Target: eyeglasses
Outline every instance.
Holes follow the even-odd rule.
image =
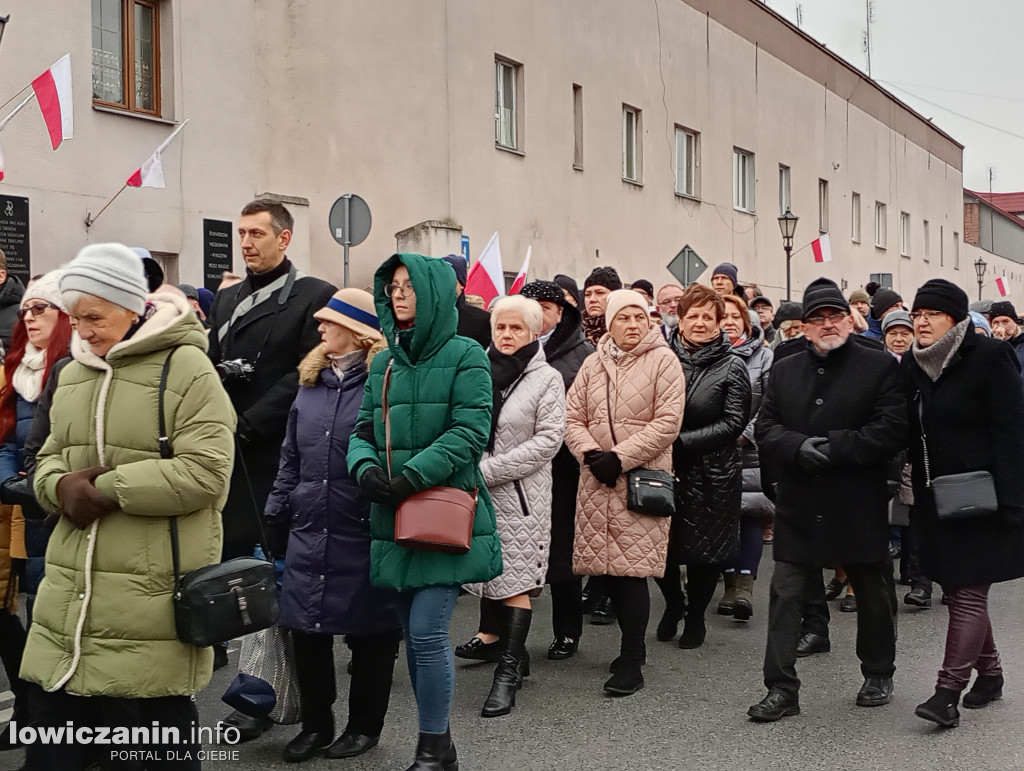
[[[824,326],[826,322],[830,322],[834,325],[837,325],[846,318],[849,314],[845,312],[838,312],[833,314],[814,316],[812,316],[804,320],[804,323],[816,326]]]
[[[28,313],[31,312],[34,318],[41,315],[51,308],[59,310],[58,306],[51,303],[38,303],[18,310],[16,314],[19,320],[23,320]]]
[[[909,314],[910,318],[914,321],[921,319],[925,319],[929,321],[945,314],[944,312],[936,311],[914,311]]]
[[[385,286],[385,292],[388,297],[391,297],[395,294],[400,294],[403,296],[414,295],[415,291],[412,283],[400,284],[396,284],[392,283]]]

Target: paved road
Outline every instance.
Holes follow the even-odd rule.
[[[653,628],[663,608],[654,583],[645,690],[629,698],[613,699],[601,695],[607,664],[617,653],[618,627],[587,627],[579,654],[567,662],[548,662],[544,655],[551,634],[548,598],[539,599],[532,637],[533,671],[511,716],[484,721],[478,714],[490,684],[491,666],[458,663],[453,728],[463,771],[513,769],[576,770],[710,769],[771,771],[775,769],[868,769],[912,771],[945,768],[1003,771],[1024,769],[1024,626],[1019,609],[1024,599],[1024,582],[996,586],[992,598],[996,637],[1009,678],[1004,699],[981,711],[963,710],[961,727],[944,732],[913,716],[913,707],[931,694],[943,644],[947,611],[937,602],[932,610],[913,611],[901,605],[896,684],[893,703],[882,708],[856,708],[853,700],[862,681],[854,651],[855,615],[835,612],[832,623],[833,652],[803,660],[797,665],[803,681],[801,715],[770,725],[752,724],[745,716],[746,707],[763,697],[760,670],[765,635],[770,550],[766,550],[765,572],[755,586],[755,616],[746,625],[710,614],[707,643],[692,652],[653,639]],[[380,746],[360,758],[344,761],[313,760],[301,766],[308,769],[401,770],[412,762],[416,737],[416,715],[403,654],[400,658],[389,716]],[[238,747],[238,761],[207,762],[206,769],[297,768],[281,760],[281,749],[298,730],[297,726],[276,727],[258,741]],[[210,687],[199,696],[202,721],[207,726],[229,711],[218,698],[234,675],[230,667],[216,673]],[[476,600],[463,596],[454,615],[453,638],[459,643],[475,632]],[[21,752],[0,753],[0,769],[18,768]],[[338,671],[343,674],[349,651],[338,642]],[[335,711],[343,725],[347,707],[343,696]]]

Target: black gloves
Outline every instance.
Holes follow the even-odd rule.
[[[796,460],[799,469],[807,473],[817,473],[825,469],[830,464],[828,439],[821,437],[811,437],[803,442],[797,451]]]
[[[279,560],[284,559],[286,553],[290,531],[290,523],[286,521],[274,521],[268,520],[266,523],[266,534],[268,542],[266,545],[272,554],[275,560]]]
[[[359,478],[358,483],[363,492],[370,501],[381,504],[391,502],[391,486],[386,474],[379,466],[369,465]]]
[[[399,474],[390,481],[390,500],[396,507],[404,501],[416,493],[416,489],[404,474]]]
[[[39,506],[32,488],[27,477],[23,475],[17,475],[4,480],[0,486],[0,503],[21,506],[23,515],[27,518],[34,519],[43,519],[46,515]]]
[[[64,514],[80,529],[88,528],[94,521],[118,508],[118,503],[100,492],[94,485],[95,477],[113,469],[109,467],[98,466],[63,475],[57,483],[57,496]]]
[[[591,460],[588,464],[592,473],[597,480],[609,487],[614,488],[616,485],[618,477],[622,474],[622,465],[618,456],[613,451],[596,451],[596,455],[591,456]]]

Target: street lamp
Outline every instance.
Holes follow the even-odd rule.
[[[973,263],[976,270],[979,292],[979,302],[982,298],[982,291],[983,281],[987,268],[987,264],[980,256],[979,259]]]
[[[794,234],[799,220],[797,216],[792,214],[788,206],[785,213],[777,218],[783,238],[784,245],[784,249],[786,253],[786,300],[791,301],[791,273],[790,266]]]

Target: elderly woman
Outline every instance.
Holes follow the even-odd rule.
[[[681,368],[657,326],[651,323],[644,297],[630,290],[617,290],[608,296],[606,311],[607,332],[600,340],[597,351],[586,359],[568,393],[566,443],[582,465],[579,488],[573,563],[577,575],[608,575],[607,584],[621,631],[620,656],[611,663],[612,676],[603,687],[611,695],[631,695],[645,686],[641,668],[646,658],[645,636],[650,614],[650,598],[646,578],[663,574],[668,548],[670,519],[630,511],[627,507],[627,473],[639,467],[671,472],[672,464],[670,448],[680,429],[683,410],[684,382]]]
[[[1003,673],[987,606],[991,584],[1024,577],[1024,399],[1014,350],[999,341],[975,334],[968,316],[968,298],[962,289],[942,279],[932,279],[919,288],[911,312],[916,340],[903,362],[910,423],[910,448],[915,505],[911,521],[924,573],[942,586],[949,610],[945,652],[934,695],[915,709],[917,716],[949,728],[958,725],[961,693],[968,687],[973,669],[978,675],[962,703],[967,708],[981,708],[1002,696]],[[986,470],[992,478],[998,503],[996,512],[957,518],[939,516],[933,482],[941,476]]]
[[[666,615],[658,627],[658,640],[671,641],[683,609],[679,565],[686,564],[689,601],[685,608],[685,628],[678,641],[681,648],[690,649],[702,646],[706,635],[705,612],[714,594],[719,574],[738,553],[742,479],[738,441],[750,418],[751,388],[749,376],[741,358],[733,354],[727,336],[720,327],[726,306],[724,297],[700,284],[689,287],[679,302],[680,325],[669,343],[680,361],[687,382],[684,420],[673,446],[673,462],[678,483],[676,487],[676,511],[672,518],[672,541],[664,577],[657,581],[666,600]]]
[[[61,296],[75,331],[71,346],[72,361],[61,370],[49,415],[51,431],[39,455],[34,484],[41,507],[60,516],[50,542],[22,667],[22,678],[41,686],[34,712],[40,726],[96,726],[177,728],[184,742],[173,748],[180,753],[190,749],[194,760],[179,767],[200,768],[191,730],[198,717],[191,696],[206,685],[212,674],[213,652],[179,641],[175,628],[169,518],[178,518],[181,573],[219,562],[221,547],[220,509],[225,501],[233,459],[234,412],[206,353],[208,337],[186,300],[170,295],[148,296],[143,266],[135,253],[121,244],[98,244],[86,247],[66,267],[60,281]],[[87,765],[86,746],[33,744],[28,748],[27,767],[78,769]],[[169,360],[164,412],[174,457],[161,458],[157,407],[162,369]]]
[[[562,442],[565,426],[565,400],[561,376],[546,362],[538,339],[543,325],[543,312],[537,301],[517,295],[499,299],[491,308],[492,344],[488,350],[493,384],[492,423],[490,437],[480,468],[494,504],[504,567],[503,574],[486,583],[466,585],[469,593],[501,602],[500,617],[502,652],[496,667],[491,690],[482,709],[483,718],[508,714],[515,705],[515,694],[529,668],[525,645],[532,617],[530,598],[541,591],[547,571],[551,528],[552,461]]]
[[[330,758],[354,757],[378,744],[389,702],[394,665],[402,635],[393,592],[370,587],[370,504],[347,471],[347,450],[365,388],[368,354],[383,342],[371,293],[348,287],[341,290],[316,314],[322,341],[299,365],[300,389],[290,411],[278,474],[265,511],[277,545],[276,553],[285,555],[280,624],[292,630],[302,715],[302,731],[283,749],[286,761],[308,760],[330,744],[325,754]],[[332,706],[336,698],[333,645],[335,635],[343,635],[352,655],[348,723],[336,742]]]
[[[408,664],[419,713],[419,738],[414,769],[457,769],[459,760],[448,728],[454,689],[454,662],[449,637],[450,620],[461,584],[488,581],[502,573],[501,546],[491,500],[479,467],[492,425],[492,383],[487,353],[475,342],[456,335],[455,276],[449,264],[416,254],[394,254],[375,273],[375,305],[389,349],[375,357],[347,457],[350,472],[371,501],[371,584],[398,591],[399,614],[404,631]],[[469,553],[456,555],[395,544],[395,509],[414,494],[439,485],[478,494]],[[388,450],[382,397],[387,374],[392,453]]]

